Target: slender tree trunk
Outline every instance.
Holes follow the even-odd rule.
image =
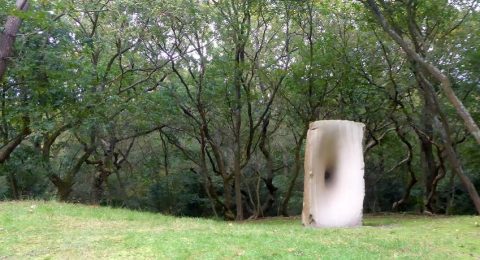
[[[236,220],[243,220],[244,216],[243,215],[243,202],[241,190],[242,180],[241,176],[240,161],[239,156],[239,152],[238,149],[235,156],[234,169],[234,181],[235,193],[236,213]]]
[[[12,194],[13,199],[18,200],[20,197],[18,185],[18,183],[14,172],[10,172],[10,173],[9,177],[11,186]]]
[[[241,123],[242,119],[241,115],[242,109],[241,91],[242,87],[242,66],[244,62],[244,46],[242,43],[238,43],[236,48],[235,67],[235,78],[234,82],[235,92],[235,104],[233,113],[234,123],[234,180],[235,192],[236,214],[236,220],[243,220],[243,202],[241,190],[242,181],[241,164]]]
[[[455,188],[456,190],[455,183],[455,177],[456,175],[452,172],[450,176],[449,182],[450,190],[449,198],[448,199],[446,209],[446,213],[447,215],[451,215],[455,202]]]
[[[116,145],[116,140],[110,140],[107,142],[101,140],[103,144],[103,154],[100,161],[95,163],[97,163],[96,169],[97,168],[92,185],[92,204],[99,205],[103,198],[105,188],[104,187],[109,177],[114,171],[114,166],[115,158],[114,153]]]
[[[264,120],[262,129],[260,142],[259,146],[261,151],[264,156],[266,163],[267,176],[263,180],[265,184],[268,191],[267,199],[264,203],[259,209],[260,216],[264,216],[264,212],[268,211],[273,205],[275,201],[277,188],[274,186],[273,181],[274,171],[273,160],[270,152],[270,148],[268,144],[268,139],[267,134],[269,122],[270,115],[268,114]]]
[[[118,169],[114,169],[115,177],[116,177],[119,184],[120,192],[121,192],[121,196],[123,201],[127,200],[128,196],[127,190],[124,182],[121,177]]]
[[[0,34],[0,82],[5,74],[7,68],[7,64],[8,60],[13,54],[13,47],[15,40],[17,34],[21,25],[22,20],[18,17],[14,16],[8,16],[5,24],[3,33]],[[28,8],[28,4],[27,0],[17,0],[16,5],[17,9],[21,11],[26,11]]]
[[[217,195],[215,191],[212,186],[211,179],[208,173],[206,158],[206,148],[207,150],[206,143],[205,134],[203,129],[205,128],[201,127],[200,132],[200,140],[201,150],[200,167],[201,175],[203,178],[204,185],[204,189],[209,199],[213,213],[217,218],[218,214],[216,208],[216,203],[218,200]]]
[[[395,122],[397,135],[400,139],[407,147],[408,154],[407,161],[407,167],[408,171],[410,174],[410,180],[402,198],[398,201],[394,202],[393,206],[392,207],[393,210],[397,210],[401,208],[401,206],[407,203],[411,193],[411,191],[413,187],[417,182],[417,181],[413,167],[412,163],[413,161],[413,148],[410,142],[409,142],[405,133],[403,133],[398,122],[394,120],[393,119],[393,116],[392,120]]]
[[[435,159],[433,153],[433,146],[431,141],[433,138],[433,127],[432,112],[429,108],[428,100],[424,96],[424,104],[422,110],[422,133],[416,132],[420,142],[421,155],[422,165],[424,176],[424,184],[425,190],[424,194],[425,202],[425,208],[431,212],[435,213],[432,199],[429,199],[431,192],[432,194],[433,183],[437,175],[437,171],[435,163]]]
[[[301,155],[301,150],[303,146],[303,143],[305,139],[308,128],[305,128],[296,145],[294,153],[295,159],[293,173],[293,175],[289,183],[289,185],[283,201],[282,204],[281,210],[281,214],[284,216],[289,216],[288,209],[289,199],[290,201],[296,182],[298,177],[300,173],[303,162]]]
[[[19,17],[13,16],[8,16],[4,27],[4,31],[0,35],[0,81],[2,81],[6,71],[8,59],[13,55],[13,48],[16,37],[21,25],[22,21]],[[9,156],[13,151],[30,132],[27,124],[19,135],[0,148],[0,163],[3,163]],[[17,9],[21,11],[26,11],[28,8],[28,0],[17,0],[16,5]]]
[[[91,203],[94,205],[99,205],[103,197],[104,191],[104,185],[110,173],[102,169],[99,169],[95,175],[92,187],[92,199]]]
[[[30,134],[30,129],[28,125],[28,122],[26,122],[24,128],[21,133],[16,136],[16,137],[9,141],[3,146],[0,149],[0,164],[4,163],[10,156],[10,155],[15,149],[24,139],[24,138]]]
[[[226,219],[231,220],[235,219],[235,216],[231,209],[232,203],[232,196],[231,179],[227,176],[225,176],[224,178],[223,176],[224,195],[224,201],[226,209],[225,211],[225,215]]]
[[[446,173],[446,171],[443,158],[444,156],[439,148],[438,152],[439,164],[437,168],[436,166],[436,172],[435,177],[431,184],[430,192],[427,196],[426,201],[426,208],[431,211],[431,212],[436,213],[437,209],[436,204],[436,191],[439,181],[445,177]]]
[[[164,166],[165,176],[168,176],[169,174],[169,170],[168,147],[165,139],[162,132],[160,130],[160,136],[162,144],[162,148],[164,157]]]

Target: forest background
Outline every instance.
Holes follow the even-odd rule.
[[[222,1],[160,1],[100,0],[16,1],[0,0],[0,132],[0,198],[5,200],[34,198],[117,206],[169,214],[237,219],[300,214],[302,205],[304,145],[309,122],[326,119],[345,119],[366,124],[364,146],[366,193],[364,204],[365,212],[408,211],[442,214],[472,214],[480,212],[480,199],[477,191],[480,187],[480,131],[476,123],[480,121],[480,8],[476,0],[330,1],[254,0]]]

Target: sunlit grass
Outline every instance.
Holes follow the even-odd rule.
[[[435,259],[480,259],[480,216],[430,217],[406,215],[366,216],[363,227],[339,229],[320,229],[304,228],[298,219],[275,218],[265,220],[236,223],[194,218],[180,218],[135,211],[49,202],[25,201],[23,202],[0,202],[0,259],[51,258],[57,259],[124,258],[138,259],[147,258],[207,259],[254,258],[273,258],[336,259],[340,258],[371,259],[412,258]]]

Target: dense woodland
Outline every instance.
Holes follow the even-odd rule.
[[[324,119],[347,119],[366,124],[364,144],[366,192],[364,212],[407,211],[438,214],[474,214],[480,212],[480,129],[480,4],[475,0],[379,0],[342,1],[288,0],[157,0],[153,1],[109,0],[60,0],[54,1],[0,0],[0,199],[57,199],[61,201],[118,206],[169,214],[237,219],[299,214],[302,206],[304,145],[309,122]]]

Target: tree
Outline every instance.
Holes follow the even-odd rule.
[[[429,73],[431,77],[438,81],[448,99],[455,108],[458,114],[463,120],[465,126],[480,145],[480,130],[468,111],[452,89],[452,83],[448,76],[443,73],[440,69],[433,65],[425,59],[425,41],[428,33],[421,30],[415,19],[418,3],[414,0],[404,4],[407,11],[408,30],[411,42],[416,46],[411,47],[400,35],[395,28],[399,28],[399,25],[391,25],[380,9],[376,1],[372,0],[362,1],[367,8],[370,9],[384,30],[403,50],[407,55],[410,61],[415,64],[412,65],[421,89],[425,94],[425,101],[431,111],[441,119],[438,125],[441,136],[445,145],[446,152],[453,170],[460,178],[467,190],[476,208],[478,213],[480,213],[480,197],[475,187],[467,175],[464,174],[462,167],[454,149],[451,137],[451,131],[446,117],[441,111],[437,97],[432,84],[428,79],[424,72]],[[384,3],[384,6],[388,8],[388,4]],[[473,5],[469,8],[473,8],[474,4]]]
[[[22,21],[23,20],[19,17],[11,15],[12,16],[8,16],[4,27],[4,31],[0,35],[0,82],[2,82],[7,68],[7,62],[11,57],[13,53],[13,47],[15,40],[17,34],[20,28]],[[3,144],[0,150],[0,163],[5,162],[16,147],[21,143],[24,138],[30,134],[30,129],[28,123],[28,119],[26,116],[25,118],[22,129],[18,135],[12,139]],[[28,0],[17,0],[16,4],[16,8],[20,11],[26,11],[28,8]]]
[[[442,89],[450,102],[455,108],[459,116],[463,119],[465,127],[469,130],[470,134],[475,138],[478,144],[480,144],[480,129],[462,102],[457,96],[452,88],[452,83],[449,77],[438,68],[429,62],[403,39],[389,23],[381,11],[375,0],[365,0],[367,1],[362,1],[373,13],[383,28],[402,48],[411,60],[417,62],[422,69],[429,73],[433,78],[439,82]],[[417,30],[412,33],[415,35],[420,33],[418,25],[414,24],[415,17],[411,17],[414,15],[414,7],[418,4],[416,0],[409,0],[407,6],[407,12],[408,10],[410,15],[409,23],[410,21],[409,30]],[[469,9],[473,10],[476,5],[474,0]]]
[[[22,21],[20,17],[11,15],[13,16],[8,16],[4,27],[4,31],[0,35],[0,81],[3,80],[4,75],[6,71],[8,59],[12,56],[13,52],[13,47],[15,40],[17,34],[20,28]],[[28,0],[17,0],[16,4],[16,8],[20,11],[26,11],[28,8]]]
[[[0,20],[5,21],[10,14],[24,21],[8,56],[8,70],[0,84],[0,198],[51,198],[54,193],[59,200],[134,208],[170,214],[237,219],[299,214],[301,209],[304,142],[310,122],[321,119],[345,119],[365,123],[364,149],[366,192],[364,211],[418,211],[428,213],[475,213],[475,191],[480,183],[476,171],[480,164],[477,140],[457,113],[462,104],[475,122],[479,119],[478,72],[479,14],[475,1],[415,0],[399,1],[253,1],[194,1],[190,0],[134,1],[89,0],[28,1],[30,7],[27,12],[14,7],[12,1],[0,0]],[[456,99],[447,96],[449,85],[461,104],[451,105]],[[2,29],[2,42],[11,39]],[[379,23],[378,12],[387,23]]]

